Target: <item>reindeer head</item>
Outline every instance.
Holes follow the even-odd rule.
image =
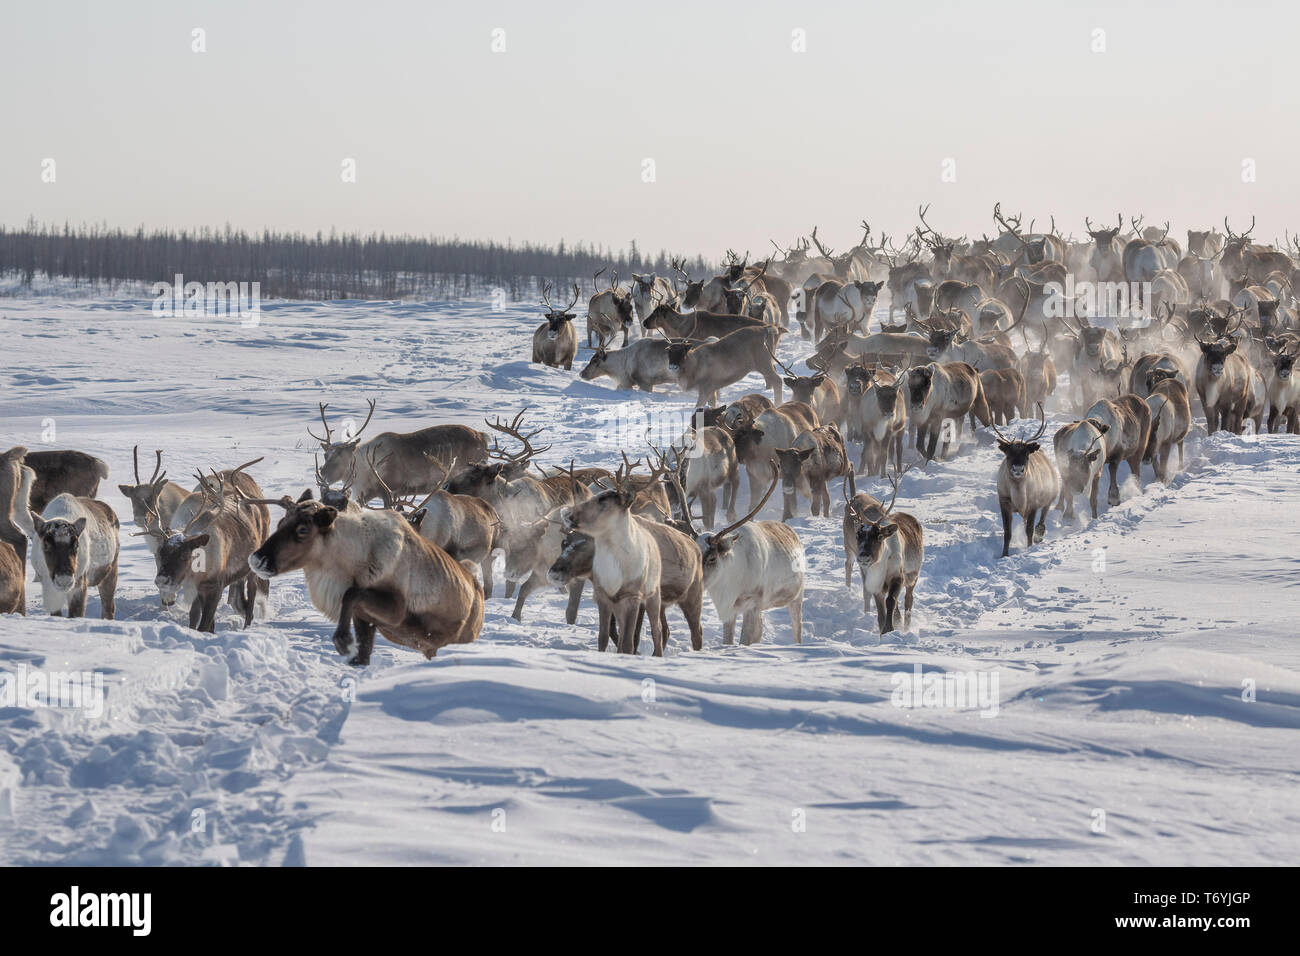
[[[354,432],[344,431],[343,441],[333,441],[333,433],[326,418],[326,410],[329,404],[319,403],[320,417],[325,430],[324,438],[308,430],[309,434],[320,443],[324,457],[324,463],[320,469],[320,474],[327,483],[346,480],[356,472],[355,452],[360,441],[359,437],[373,416],[376,403],[375,399],[370,399],[367,417],[360,427]]]
[[[928,333],[929,345],[926,350],[927,356],[933,361],[937,361],[954,343],[958,335],[958,330],[951,328],[940,328],[921,325]]]
[[[1273,354],[1273,359],[1276,377],[1280,380],[1284,381],[1288,381],[1291,377],[1296,357],[1296,353],[1285,351],[1280,351]]]
[[[909,403],[916,411],[924,407],[930,395],[935,369],[934,364],[909,369],[907,376],[907,384]]]
[[[576,530],[565,534],[562,542],[560,555],[548,571],[548,581],[555,587],[566,588],[576,581],[585,579],[591,575],[595,552],[595,540],[591,537]]]
[[[903,474],[910,470],[909,465],[900,472],[894,470],[890,476],[892,494],[889,504],[878,508],[872,507],[854,515],[858,525],[856,535],[858,563],[864,573],[882,558],[884,549],[889,541],[898,531],[898,526],[891,518],[897,498],[899,483]]]
[[[795,493],[797,483],[804,465],[815,453],[816,448],[781,448],[775,450],[775,458],[777,465],[777,471],[782,483],[783,491],[787,496]]]
[[[1038,442],[1046,428],[1045,416],[1040,402],[1038,408],[1040,415],[1040,426],[1034,435],[1027,439],[1008,439],[995,425],[991,426],[998,437],[998,448],[1004,455],[1010,477],[1016,481],[1022,479],[1026,473],[1030,456],[1039,451],[1041,447]]]
[[[1104,252],[1111,251],[1113,242],[1119,234],[1123,227],[1123,219],[1122,214],[1117,214],[1117,226],[1113,229],[1106,229],[1094,230],[1089,219],[1085,218],[1086,229],[1089,235],[1093,239],[1098,250]]]
[[[689,521],[689,512],[685,512],[688,522],[689,532],[695,539],[702,555],[703,584],[707,588],[713,579],[732,557],[735,545],[738,540],[738,530],[756,516],[773,493],[780,478],[779,474],[774,474],[771,484],[757,504],[741,519],[713,533],[696,534],[693,526]],[[779,468],[774,458],[770,463],[774,472]]]
[[[1198,333],[1196,341],[1202,352],[1202,357],[1209,375],[1214,378],[1220,377],[1223,373],[1228,356],[1237,350],[1237,341],[1231,336],[1241,322],[1241,313],[1235,310],[1222,317],[1212,312],[1207,324],[1213,332],[1217,333],[1217,337],[1211,340],[1203,339]],[[1224,323],[1223,331],[1219,333],[1216,327],[1219,320]],[[1226,325],[1235,315],[1237,322],[1230,328]]]
[[[680,372],[686,359],[693,349],[701,343],[697,341],[686,339],[671,339],[666,351],[667,359],[667,367],[670,372],[676,374]]]
[[[314,500],[311,490],[307,488],[296,502],[286,495],[277,501],[265,500],[249,503],[277,504],[285,509],[285,514],[278,523],[276,529],[260,547],[249,556],[248,563],[253,572],[264,579],[314,565],[323,559],[330,544],[330,532],[339,513],[337,509]]]
[[[550,284],[543,282],[542,293],[542,303],[545,309],[545,319],[547,324],[546,337],[550,340],[556,340],[567,323],[572,322],[576,315],[571,311],[580,295],[580,288],[576,282],[573,286],[573,297],[569,303],[561,309],[555,309],[549,299]]]
[[[145,527],[150,512],[156,510],[157,502],[160,494],[167,482],[165,472],[161,470],[161,450],[156,450],[156,464],[151,478],[146,482],[141,480],[138,463],[138,445],[133,450],[133,459],[136,485],[119,484],[119,490],[131,502],[134,521],[138,526]]]
[[[536,449],[530,441],[545,429],[540,427],[527,433],[521,432],[522,420],[530,407],[525,407],[508,423],[497,417],[495,421],[484,421],[491,429],[521,442],[523,447],[519,452],[512,454],[505,452],[495,437],[489,452],[490,462],[469,465],[445,483],[445,490],[451,493],[483,497],[506,493],[509,483],[524,477],[531,459],[552,447],[548,444]]]
[[[1094,466],[1104,452],[1102,445],[1102,439],[1109,429],[1109,425],[1091,418],[1086,421],[1097,432],[1085,449],[1069,448],[1065,466],[1069,480],[1068,484],[1073,487],[1081,487],[1084,482],[1092,476]]]
[[[1090,358],[1100,358],[1102,348],[1108,330],[1102,327],[1085,326],[1080,329],[1080,341],[1083,349]]]
[[[846,389],[851,395],[862,396],[871,385],[873,380],[875,369],[864,365],[855,365],[846,367],[845,372]]]
[[[62,519],[45,520],[33,510],[30,514],[35,533],[34,545],[40,548],[51,583],[56,590],[66,592],[73,587],[78,576],[80,541],[86,530],[87,522],[85,518],[78,518],[72,522]]]

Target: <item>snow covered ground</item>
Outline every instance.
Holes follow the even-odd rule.
[[[610,437],[642,415],[667,434],[685,418],[694,395],[626,393],[527,363],[537,309],[476,303],[265,303],[256,327],[234,318],[157,318],[142,298],[0,300],[0,329],[7,355],[0,393],[0,446],[74,447],[107,459],[113,472],[100,491],[124,521],[117,622],[100,622],[97,596],[83,621],[46,618],[36,584],[29,586],[29,616],[0,616],[0,673],[93,672],[103,678],[104,710],[0,705],[0,863],[507,863],[1292,864],[1300,853],[1300,712],[1299,441],[1287,436],[1190,438],[1188,468],[1166,488],[1145,472],[1118,507],[1065,529],[1054,511],[1045,542],[1026,552],[1020,527],[1004,561],[993,479],[999,455],[983,430],[953,460],[905,475],[898,504],[923,521],[927,551],[911,629],[882,644],[856,590],[844,588],[840,517],[793,520],[810,556],[803,645],[793,645],[785,611],[769,612],[762,645],[722,647],[720,622],[706,601],[704,652],[689,652],[676,610],[666,659],[597,654],[589,591],[575,628],[564,624],[562,595],[538,591],[516,623],[498,585],[479,641],[428,660],[379,640],[373,665],[360,673],[341,664],[297,574],[272,582],[270,618],[242,631],[223,607],[215,635],[197,635],[158,607],[152,563],[116,484],[131,481],[131,447],[162,448],[172,478],[265,456],[251,471],[268,494],[297,493],[311,483],[317,401],[339,416],[364,414],[366,397],[379,399],[372,431],[481,420],[531,405],[530,420],[548,426],[549,462],[610,463]],[[899,692],[940,673],[977,683],[990,697],[960,706],[898,706]],[[789,335],[781,354],[793,362],[808,346]],[[723,398],[760,387],[756,377]]]

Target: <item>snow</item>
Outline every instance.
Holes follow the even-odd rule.
[[[447,648],[431,661],[380,640],[367,670],[342,665],[297,573],[272,581],[269,619],[247,628],[223,605],[215,635],[197,634],[159,606],[151,560],[116,484],[130,481],[133,443],[149,471],[157,447],[172,478],[265,456],[251,471],[270,496],[311,485],[317,401],[329,402],[332,424],[379,400],[371,432],[452,421],[477,426],[530,404],[529,421],[547,425],[548,463],[607,464],[618,456],[610,439],[651,425],[664,441],[677,435],[694,395],[615,393],[608,379],[586,384],[572,373],[527,364],[537,309],[484,303],[266,302],[256,327],[234,318],[155,318],[147,298],[50,296],[0,301],[0,327],[10,355],[0,396],[0,446],[74,447],[105,458],[113,473],[100,492],[124,522],[117,622],[100,621],[93,591],[85,620],[46,618],[37,585],[28,583],[28,617],[0,616],[0,672],[93,672],[103,677],[103,715],[68,707],[0,706],[0,864],[365,864],[478,863],[1266,864],[1295,862],[1300,846],[1296,816],[1300,686],[1297,480],[1300,446],[1293,436],[1189,436],[1187,467],[1165,488],[1144,469],[1141,488],[1124,481],[1124,501],[1092,521],[1086,503],[1070,529],[1052,512],[1045,542],[1027,551],[1019,524],[1005,560],[993,481],[999,458],[990,433],[967,436],[957,457],[905,475],[898,504],[922,520],[927,548],[911,628],[882,642],[855,586],[846,590],[839,516],[791,519],[808,552],[804,644],[794,646],[785,610],[769,611],[761,645],[722,647],[720,622],[706,600],[704,651],[691,653],[678,611],[668,612],[672,639],[665,659],[598,654],[589,589],[575,627],[564,624],[564,595],[548,588],[531,595],[519,624],[498,585],[477,643]],[[996,715],[971,707],[896,707],[895,690],[920,673],[997,678]],[[809,349],[787,335],[781,357],[792,363]],[[724,400],[762,387],[757,377],[725,392]],[[859,488],[882,494],[882,481],[859,479]],[[762,517],[780,517],[778,496]]]

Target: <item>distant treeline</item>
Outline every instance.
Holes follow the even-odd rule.
[[[123,283],[172,282],[178,272],[189,282],[259,282],[261,298],[322,299],[399,299],[409,297],[454,298],[484,295],[501,288],[511,300],[536,297],[539,281],[551,281],[562,289],[580,280],[584,297],[591,293],[591,275],[603,267],[602,285],[615,270],[624,281],[634,272],[671,275],[669,254],[644,255],[633,240],[627,250],[616,252],[580,243],[555,246],[472,241],[426,237],[321,233],[313,235],[269,231],[253,234],[229,228],[191,231],[129,231],[105,226],[53,227],[30,222],[20,230],[0,228],[0,276],[13,276],[29,287],[37,277],[113,287]],[[688,272],[703,273],[711,267],[698,255],[689,261]],[[551,296],[561,304],[568,299],[558,288]]]

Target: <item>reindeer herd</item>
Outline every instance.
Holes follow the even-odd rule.
[[[868,223],[857,246],[838,254],[813,233],[758,264],[730,252],[721,273],[696,280],[675,260],[673,276],[633,275],[629,286],[597,272],[587,308],[587,383],[608,377],[618,392],[674,386],[694,401],[689,427],[665,449],[646,441],[609,468],[542,461],[549,448],[520,413],[486,422],[487,431],[445,424],[363,438],[376,402],[359,428],[336,434],[321,403],[315,490],[268,498],[248,471],[262,459],[196,474],[192,488],[167,479],[159,450],[150,479],[142,479],[135,449],[135,484],[118,485],[155,563],[160,604],[188,608],[190,627],[211,632],[223,597],[247,624],[267,610],[270,579],[302,569],[312,605],[334,624],[334,647],[350,664],[368,664],[376,634],[432,657],[441,646],[476,640],[495,589],[493,562],[504,558],[504,596],[522,622],[528,597],[544,585],[568,591],[567,621],[573,625],[588,580],[598,613],[597,647],[636,653],[644,627],[658,656],[669,640],[669,606],[684,616],[693,650],[701,650],[705,593],[731,645],[738,619],[745,645],[761,640],[765,610],[786,608],[799,643],[807,563],[801,539],[789,523],[805,500],[813,517],[830,517],[840,488],[846,587],[858,569],[865,615],[874,603],[880,633],[908,626],[925,553],[923,523],[895,506],[903,473],[959,454],[964,427],[990,429],[1003,458],[994,478],[1007,557],[1019,515],[1027,548],[1044,540],[1050,510],[1072,525],[1080,494],[1096,518],[1104,473],[1109,507],[1120,504],[1119,467],[1140,485],[1144,464],[1164,483],[1184,464],[1184,446],[1195,416],[1211,432],[1300,432],[1300,382],[1292,372],[1300,346],[1300,239],[1267,246],[1246,232],[1188,231],[1186,253],[1166,224],[1144,229],[1140,218],[1096,230],[1088,219],[1086,241],[1025,226],[996,206],[994,237],[945,237],[929,225],[925,208],[906,242],[872,241]],[[113,510],[96,497],[106,463],[84,452],[13,449],[0,456],[0,612],[25,613],[29,562],[48,613],[81,616],[93,587],[105,618],[113,618],[121,527]],[[571,371],[579,352],[576,283],[569,302],[556,309],[543,285],[544,320],[533,333],[531,361]],[[778,346],[796,330],[807,348],[802,370],[779,359]],[[856,488],[858,476],[888,479],[889,503]],[[721,401],[723,391],[757,375],[766,389]],[[1048,404],[1069,417],[1045,449]],[[782,520],[758,518],[780,484]],[[1015,437],[1002,431],[1023,418],[1037,420],[1035,431]],[[742,468],[748,480],[740,518]]]

